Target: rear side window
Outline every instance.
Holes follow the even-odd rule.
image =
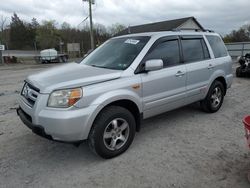
[[[198,38],[196,39],[183,39],[181,40],[183,52],[184,60],[184,62],[192,62],[199,61],[203,60],[208,59],[210,58],[209,54],[208,49],[203,39],[204,38]]]
[[[210,45],[213,51],[215,58],[224,57],[228,55],[227,50],[221,38],[217,36],[206,36],[206,38],[207,38]]]
[[[167,67],[176,65],[180,63],[180,59],[179,48],[178,40],[169,40],[171,41],[166,41],[159,44],[148,54],[146,59],[148,60],[153,59],[162,59],[164,64],[164,67]]]

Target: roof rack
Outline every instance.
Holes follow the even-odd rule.
[[[177,31],[175,32],[180,31],[186,31],[184,30],[188,31],[203,32],[215,33],[214,32],[213,30],[205,29],[200,29],[186,28],[176,28],[171,30],[172,31]]]
[[[201,29],[187,28],[176,28],[171,30],[172,31],[186,31],[184,30],[189,31],[201,32],[205,31]]]

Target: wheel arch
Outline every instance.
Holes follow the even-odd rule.
[[[119,97],[118,96],[115,98],[113,98],[113,100],[108,99],[102,102],[101,104],[97,105],[94,111],[89,118],[87,127],[85,130],[84,136],[83,136],[85,139],[88,138],[90,132],[94,122],[97,116],[106,108],[113,105],[114,106],[120,106],[125,108],[130,111],[135,118],[136,124],[136,131],[139,132],[142,118],[143,118],[143,115],[141,110],[141,106],[138,105],[138,100],[137,102],[133,99],[129,98]]]
[[[123,99],[119,100],[112,102],[105,106],[104,107],[102,110],[107,107],[112,106],[120,106],[130,111],[133,116],[134,116],[136,123],[136,131],[139,132],[140,130],[140,126],[142,118],[142,116],[143,116],[138,107],[137,104],[130,100],[126,99]]]
[[[218,81],[222,83],[224,88],[225,93],[223,94],[226,95],[227,90],[227,86],[226,79],[222,76],[217,77],[214,81]]]
[[[226,75],[224,71],[222,70],[218,70],[214,72],[210,78],[210,82],[208,83],[210,83],[208,88],[207,91],[208,92],[209,89],[214,82],[214,81],[218,81],[222,83],[224,87],[225,91],[225,95],[226,95],[227,89],[227,84]],[[205,94],[207,95],[207,93]]]

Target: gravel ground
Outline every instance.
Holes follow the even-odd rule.
[[[54,65],[14,65],[10,66],[0,66],[0,187],[85,187],[165,187],[216,188],[245,188],[250,187],[246,175],[250,167],[250,153],[245,143],[242,121],[243,115],[250,114],[250,79],[241,79],[235,78],[232,87],[228,92],[223,105],[219,112],[212,114],[203,113],[196,104],[172,111],[144,121],[141,130],[136,136],[132,145],[123,155],[109,160],[104,160],[91,153],[85,142],[77,148],[72,145],[52,142],[35,135],[27,128],[23,124],[16,114],[15,109],[18,105],[16,101],[25,77],[30,74]]]

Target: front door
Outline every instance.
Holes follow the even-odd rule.
[[[179,43],[177,36],[175,39],[166,39],[162,40],[155,45],[152,49],[151,48],[143,61],[154,59],[162,59],[164,64],[164,68],[160,70],[152,71],[145,73],[141,73],[143,92],[144,118],[156,115],[181,106],[185,104],[186,80],[186,69],[185,64],[181,63]]]

